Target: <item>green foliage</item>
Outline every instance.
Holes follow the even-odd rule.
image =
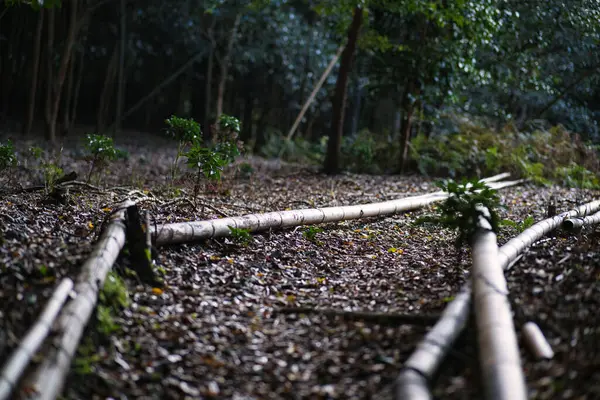
[[[302,233],[303,237],[307,240],[316,243],[316,237],[318,233],[322,233],[323,229],[316,226],[308,226]]]
[[[9,139],[6,144],[0,144],[0,172],[3,172],[8,169],[17,165],[17,160],[12,142]]]
[[[318,165],[322,164],[324,160],[328,137],[323,136],[320,142],[315,144],[299,136],[295,136],[291,140],[287,140],[279,131],[271,131],[267,136],[267,143],[260,149],[260,153],[265,157],[270,159],[275,158],[280,158],[286,161],[300,163]]]
[[[221,173],[224,166],[228,165],[228,160],[223,153],[204,147],[199,143],[194,143],[185,155],[187,158],[187,164],[189,168],[197,170],[199,175],[201,172],[205,177],[207,179],[211,181],[221,181]]]
[[[117,159],[126,157],[127,153],[114,147],[113,139],[104,135],[94,134],[87,134],[85,143],[84,144],[87,151],[89,152],[88,159],[90,163],[90,168],[87,179],[88,183],[95,172],[99,173],[101,169],[105,168],[109,162]]]
[[[130,301],[128,292],[124,282],[115,272],[110,272],[107,277],[101,292],[100,291],[99,298],[102,304],[116,311],[128,306]]]
[[[247,229],[237,228],[230,226],[229,225],[230,235],[234,242],[243,246],[247,246],[251,241],[252,237],[249,230]]]
[[[74,361],[74,369],[77,374],[82,375],[87,375],[93,373],[93,365],[99,362],[101,359],[100,355],[97,352],[97,348],[94,344],[92,339],[90,336],[86,336],[83,338],[83,342],[77,349],[77,355]]]
[[[449,194],[449,197],[438,206],[436,216],[422,218],[417,222],[431,222],[453,230],[458,230],[458,235],[456,245],[458,247],[471,241],[477,229],[477,223],[480,216],[485,217],[489,222],[494,232],[498,232],[500,221],[496,210],[500,207],[500,198],[496,190],[490,188],[486,184],[475,179],[471,180],[462,180],[459,184],[453,180],[447,180],[437,183],[438,187]],[[490,214],[485,216],[482,212],[481,206],[486,207]]]
[[[572,162],[570,165],[557,168],[556,173],[556,178],[564,185],[570,187],[574,187],[582,189],[600,189],[600,179],[597,173],[592,172],[583,166]]]
[[[214,146],[214,151],[218,153],[229,163],[235,162],[235,158],[241,154],[242,144],[238,139],[241,129],[241,122],[235,117],[223,114],[219,117],[219,120],[215,127],[215,134],[216,142]]]
[[[172,138],[178,141],[188,144],[202,141],[202,133],[199,122],[198,123],[192,119],[183,118],[175,116],[172,116],[164,121],[167,126],[166,133]]]
[[[120,326],[116,323],[113,317],[113,312],[110,307],[102,305],[98,305],[97,310],[97,322],[98,320],[97,328],[98,332],[105,336],[108,336],[120,330]]]
[[[507,226],[511,227],[515,229],[520,233],[529,228],[535,223],[533,216],[529,215],[524,219],[524,220],[519,222],[515,222],[511,220],[505,219],[501,221],[500,220],[500,225],[503,226]]]
[[[202,133],[200,124],[192,119],[188,119],[175,116],[172,116],[164,121],[167,126],[166,132],[171,138],[175,139],[178,143],[177,153],[172,167],[171,176],[171,180],[174,181],[178,170],[178,166],[180,158],[186,155],[185,151],[186,147],[202,147]]]
[[[459,177],[476,175],[481,176],[494,174],[508,171],[519,177],[527,178],[536,183],[546,185],[552,182],[557,182],[568,186],[591,188],[598,187],[597,173],[600,172],[597,153],[591,146],[582,142],[577,135],[573,135],[560,126],[545,130],[539,130],[529,133],[523,133],[508,129],[498,132],[470,123],[462,123],[457,133],[433,136],[428,138],[421,134],[411,141],[410,155],[418,170],[425,175]]]
[[[219,118],[218,123],[218,127],[220,132],[227,133],[232,136],[235,135],[235,137],[229,139],[236,139],[238,134],[240,134],[241,130],[241,124],[240,120],[235,117],[223,114]]]
[[[44,159],[44,151],[41,147],[33,146],[28,149],[28,151],[32,158],[39,162],[40,168],[43,174],[46,195],[54,191],[57,180],[63,176],[64,172],[61,166],[62,148],[53,156]]]
[[[62,0],[52,0],[36,1],[14,0],[5,0],[4,3],[8,6],[12,6],[24,4],[29,5],[33,10],[38,11],[44,8],[49,9],[57,7],[60,8],[62,5]]]
[[[174,179],[180,157],[186,156],[188,168],[196,171],[196,177],[194,185],[194,199],[196,199],[199,192],[202,175],[207,181],[221,183],[223,168],[233,162],[240,153],[241,147],[241,142],[237,141],[238,135],[241,128],[240,122],[237,118],[223,114],[214,128],[216,141],[213,148],[205,147],[202,141],[202,133],[199,124],[193,120],[173,116],[164,121],[168,125],[167,132],[170,136],[179,141],[179,145],[176,158],[173,166],[172,179]]]
[[[361,172],[371,172],[376,171],[377,166],[375,162],[377,144],[372,134],[367,130],[362,130],[359,134],[354,137],[343,137],[341,153],[342,153],[344,167],[352,171]]]
[[[130,300],[128,291],[124,282],[116,273],[111,271],[106,278],[104,285],[99,295],[100,303],[97,308],[97,331],[106,336],[119,331],[120,327],[115,321],[113,315],[130,304]]]
[[[255,171],[251,164],[247,162],[244,162],[239,164],[238,168],[238,172],[239,176],[246,178],[250,178]]]

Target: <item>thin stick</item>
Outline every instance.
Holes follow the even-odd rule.
[[[298,115],[286,137],[286,142],[289,142],[293,136],[303,117],[306,112],[311,104],[328,76],[337,62],[343,51],[346,45],[341,45],[333,58],[327,67],[319,80],[315,86],[312,92]],[[281,157],[281,151],[280,154]]]

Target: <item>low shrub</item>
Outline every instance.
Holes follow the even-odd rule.
[[[539,184],[547,184],[554,182],[573,187],[590,188],[600,188],[598,179],[599,165],[598,150],[589,144],[583,143],[578,135],[569,132],[560,125],[547,130],[539,129],[529,133],[518,132],[510,128],[497,132],[474,124],[462,123],[458,132],[453,134],[432,136],[428,138],[421,134],[411,141],[410,156],[414,167],[426,176],[448,176],[454,178],[490,175],[507,171],[518,177],[528,178]]]

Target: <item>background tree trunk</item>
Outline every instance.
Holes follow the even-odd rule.
[[[47,10],[48,17],[47,32],[47,40],[45,53],[46,59],[46,93],[44,107],[44,114],[46,126],[46,140],[53,140],[48,135],[50,131],[50,127],[52,110],[52,93],[54,78],[53,58],[54,48],[55,24],[55,9],[51,9]]]
[[[218,119],[223,112],[223,103],[226,84],[228,76],[229,65],[230,63],[231,55],[237,34],[239,25],[241,20],[241,14],[237,13],[233,26],[231,30],[230,36],[226,52],[224,56],[221,61],[220,70],[220,74],[217,97],[216,112],[216,118]]]
[[[109,99],[114,90],[114,82],[117,72],[117,66],[119,51],[119,46],[115,45],[113,52],[107,67],[104,83],[101,94],[99,104],[97,115],[97,132],[101,133],[105,132],[108,108],[110,103]]]
[[[360,28],[362,24],[363,14],[361,7],[355,7],[353,15],[353,19],[348,31],[348,41],[346,47],[342,53],[340,67],[336,84],[332,107],[332,121],[324,167],[324,171],[329,174],[333,174],[338,172],[340,167],[340,156],[347,92],[347,85]]]
[[[59,68],[56,82],[54,88],[54,97],[52,100],[50,118],[47,137],[52,144],[56,144],[56,126],[60,103],[63,86],[66,76],[68,66],[71,56],[77,33],[78,23],[77,18],[78,0],[71,0],[70,17],[69,28],[61,59],[61,63]]]
[[[121,128],[121,124],[124,101],[125,86],[124,83],[124,72],[127,40],[126,25],[126,0],[120,0],[120,32],[119,57],[117,87],[117,96],[115,118],[115,128],[113,134],[113,136],[120,132]]]
[[[33,50],[33,58],[31,84],[29,96],[29,102],[27,106],[27,115],[25,123],[25,127],[23,132],[26,137],[30,134],[33,123],[35,111],[35,107],[37,98],[37,92],[38,78],[40,66],[40,59],[41,41],[45,12],[42,8],[39,13],[36,28]]]

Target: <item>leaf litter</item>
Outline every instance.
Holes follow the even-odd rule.
[[[322,229],[306,235],[307,226],[256,234],[245,244],[226,238],[158,249],[156,263],[167,285],[159,289],[142,285],[133,277],[125,278],[130,294],[131,304],[113,317],[118,330],[108,335],[99,332],[97,319],[88,327],[64,391],[65,398],[219,398],[252,399],[305,398],[341,399],[385,398],[382,389],[389,386],[431,322],[411,324],[381,324],[318,312],[283,313],[278,310],[295,308],[396,314],[437,315],[469,277],[469,251],[454,249],[455,234],[433,226],[412,224],[418,217],[433,211],[429,209],[382,218],[346,221],[318,226]],[[600,268],[599,230],[587,228],[576,236],[557,233],[533,245],[507,274],[517,329],[531,319],[540,325],[556,352],[555,359],[539,362],[522,352],[531,398],[594,398],[600,396],[600,324],[599,316]],[[0,289],[0,360],[4,361],[36,318],[59,278],[76,276],[102,226],[104,216],[128,191],[93,192],[82,189],[71,192],[69,205],[45,205],[43,192],[5,194],[0,199]],[[204,193],[197,205],[184,201],[174,202],[165,194],[171,157],[151,147],[129,147],[130,158],[111,168],[104,185],[134,186],[131,177],[139,176],[138,187],[160,201],[142,202],[156,224],[298,208],[321,207],[381,201],[434,191],[432,181],[417,177],[377,176],[347,174],[331,177],[320,175],[316,169],[249,158],[254,171],[250,177],[236,177],[233,170],[217,193]],[[548,199],[553,194],[561,212],[599,193],[525,185],[500,191],[506,208],[501,217],[521,222],[530,214],[537,221],[545,217]],[[443,366],[433,392],[441,398],[478,398],[477,359],[473,332],[467,330]],[[75,151],[65,150],[64,158],[77,170],[86,171]],[[501,244],[518,233],[515,227],[504,227],[498,239]],[[122,275],[128,262],[120,260],[116,268]],[[24,175],[22,182],[35,179]]]

